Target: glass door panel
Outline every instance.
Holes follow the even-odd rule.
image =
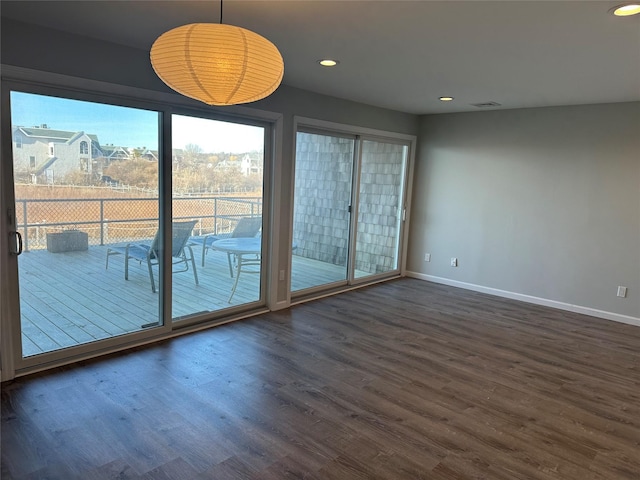
[[[292,272],[291,273],[291,291],[297,291],[338,282],[346,282],[348,275],[348,258],[351,190],[355,147],[355,138],[344,137],[313,133],[297,132],[296,141]]]
[[[159,324],[160,314],[158,287],[158,266],[146,255],[157,233],[159,224],[158,163],[159,113],[156,112],[13,91],[10,96],[15,200],[17,230],[23,238],[23,253],[18,257],[22,350],[23,358],[139,331]]]
[[[361,157],[357,211],[356,236],[354,271],[354,278],[358,278],[387,273],[399,269],[399,245],[402,221],[405,171],[408,153],[408,149],[406,145],[369,140],[363,140],[361,144]]]
[[[174,255],[172,282],[172,310],[174,319],[179,320],[197,314],[209,312],[258,301],[262,298],[262,243],[261,239],[265,132],[265,127],[180,115],[172,115],[172,196]]]

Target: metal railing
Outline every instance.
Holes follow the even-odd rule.
[[[88,234],[89,245],[101,245],[153,237],[158,227],[158,198],[65,198],[61,199],[16,199],[17,230],[22,234],[24,250],[46,248],[47,244],[46,237],[48,233],[58,233],[65,230],[82,230]],[[172,198],[173,220],[198,220],[194,233],[200,235],[207,233],[220,234],[230,232],[241,217],[262,215],[262,197],[222,197],[210,196],[208,197],[177,197]]]

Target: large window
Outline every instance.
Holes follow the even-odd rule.
[[[295,177],[291,287],[293,297],[311,295],[315,292],[398,274],[400,270],[401,246],[406,190],[406,173],[408,166],[410,139],[394,137],[376,137],[360,134],[356,129],[351,133],[320,129],[312,125],[298,126],[296,140]]]
[[[200,286],[174,283],[172,311],[175,319],[184,319],[190,315],[259,301],[262,297],[262,222],[265,127],[242,124],[183,115],[172,115],[172,191],[172,208],[174,226],[187,222],[193,222],[192,237],[188,240],[186,254],[195,258],[193,269],[197,269]]]
[[[268,124],[242,123],[60,97],[14,90],[10,95],[10,113],[13,145],[13,183],[16,229],[23,242],[17,265],[20,345],[15,345],[17,368],[26,368],[58,358],[126,341],[126,337],[143,338],[172,330],[174,319],[182,324],[216,320],[222,310],[238,311],[265,303],[263,256],[263,181]],[[87,140],[77,141],[82,134],[90,136],[92,147]],[[163,146],[170,143],[174,146],[170,153]],[[36,166],[36,158],[44,159]]]
[[[345,282],[348,277],[348,269],[351,209],[352,175],[356,144],[355,137],[299,131],[296,137],[296,150],[293,235],[293,246],[291,288],[294,292],[324,285]]]
[[[22,149],[14,149],[13,164],[17,230],[22,236],[24,253],[18,257],[19,273],[21,350],[23,358],[139,331],[146,325],[159,323],[159,297],[151,292],[147,267],[137,258],[127,256],[124,247],[144,244],[155,237],[159,227],[158,163],[137,160],[108,163],[100,152],[88,161],[78,155],[88,153],[87,141],[74,145],[70,141],[82,131],[94,135],[99,143],[130,145],[144,143],[157,149],[159,112],[17,92],[11,92],[11,128],[28,140]],[[40,170],[34,170],[36,155],[51,152],[58,151]],[[108,176],[116,181],[107,186],[102,179]],[[99,167],[89,173],[87,166],[93,162]]]
[[[360,278],[399,270],[399,256],[405,180],[405,174],[409,150],[407,144],[376,140],[362,140],[361,147],[360,180],[359,179],[354,276]]]

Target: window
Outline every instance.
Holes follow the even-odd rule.
[[[307,297],[321,291],[398,275],[401,269],[403,222],[405,200],[406,176],[413,137],[334,124],[306,119],[309,125],[298,125],[296,137],[293,236],[291,263],[291,297]]]
[[[224,317],[231,308],[234,313],[266,306],[267,262],[261,226],[268,225],[268,218],[263,219],[264,182],[265,156],[271,151],[269,123],[250,119],[221,120],[166,112],[27,92],[11,91],[11,123],[35,125],[42,118],[55,118],[55,125],[66,125],[59,135],[34,141],[34,151],[14,153],[14,172],[25,173],[22,178],[14,177],[16,222],[28,254],[19,256],[17,273],[20,287],[12,301],[19,309],[19,330],[14,351],[16,368],[23,369],[82,352],[126,344],[133,339],[169,334],[175,325],[183,326]],[[174,147],[177,169],[166,182],[160,183],[161,173],[169,169],[169,159],[158,155],[168,143]],[[52,316],[36,313],[35,305],[43,306],[46,301],[51,305]],[[81,131],[88,132],[71,144],[61,140]],[[38,173],[23,171],[37,159]],[[90,149],[101,148],[103,152],[90,158]],[[168,123],[171,129],[159,131],[159,125]],[[228,165],[228,169],[216,169],[219,164]],[[97,184],[101,177],[109,186]],[[167,244],[173,248],[166,255]]]
[[[22,136],[19,134],[15,134],[15,138],[14,140],[16,148],[22,148]]]
[[[90,142],[85,135],[72,144],[61,141],[35,140],[31,155],[14,155],[14,171],[22,171],[27,166],[41,168],[31,171],[31,184],[28,189],[23,186],[25,177],[15,179],[17,223],[22,234],[24,249],[30,253],[19,257],[18,266],[21,344],[14,349],[22,355],[17,361],[36,363],[43,361],[38,356],[103,340],[111,340],[121,336],[138,335],[154,329],[142,325],[164,326],[159,314],[161,297],[151,291],[151,278],[147,261],[125,263],[124,255],[113,247],[122,244],[151,245],[159,229],[158,162],[123,161],[111,168],[99,171],[126,184],[129,190],[119,192],[117,199],[108,191],[95,184],[89,150]],[[55,129],[59,137],[70,138],[78,131],[88,131],[104,142],[135,144],[139,141],[131,132],[142,135],[145,142],[156,147],[160,136],[158,126],[160,113],[155,111],[24,92],[11,91],[11,119],[14,124],[37,124],[44,118],[51,118],[54,125],[65,125],[66,129]],[[34,314],[36,304],[49,307],[52,314]],[[41,276],[47,280],[38,286],[31,281]],[[158,268],[156,264],[153,279],[158,286]],[[65,268],[59,269],[52,261],[61,261]],[[188,275],[185,283],[192,288],[193,282]],[[106,284],[110,288],[98,290]]]
[[[195,315],[254,302],[260,302],[264,294],[264,282],[262,240],[259,232],[262,225],[264,149],[266,130],[264,126],[175,114],[171,118],[173,155],[172,165],[173,209],[173,222],[197,219],[195,233],[191,238],[191,248],[198,261],[196,266],[200,281],[196,290],[189,285],[182,286],[175,282],[172,308],[174,320],[179,321]],[[218,240],[225,242],[222,246],[216,245]],[[243,168],[245,164],[256,169]]]

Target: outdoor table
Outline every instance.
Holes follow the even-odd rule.
[[[250,273],[260,273],[260,269],[248,268],[249,267],[261,266],[261,261],[262,237],[237,237],[218,240],[213,243],[211,247],[215,250],[222,251],[235,257],[235,264],[236,272],[234,284],[228,301],[230,303],[237,287],[241,272]],[[230,264],[230,273],[233,277],[233,268]]]

